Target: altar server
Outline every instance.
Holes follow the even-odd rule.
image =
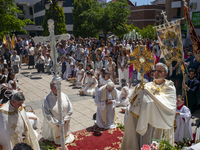
[[[190,119],[191,117],[191,113],[189,109],[189,108],[184,105],[184,98],[180,95],[178,95],[177,100],[176,117],[176,121],[177,127],[175,133],[175,142],[183,142],[184,137],[185,138],[190,138],[188,139],[193,140],[193,137],[191,123]]]
[[[60,129],[58,124],[59,120],[58,102],[57,99],[57,90],[54,82],[52,82],[50,83],[51,91],[47,96],[44,101],[42,106],[42,110],[44,118],[43,123],[42,129],[42,133],[41,133],[44,138],[50,141],[54,141],[55,143],[56,144],[61,145]],[[70,143],[74,141],[74,135],[72,134],[70,134],[70,122],[73,112],[72,104],[71,103],[68,97],[68,96],[61,92],[61,97],[63,110],[64,128],[65,144],[68,143]]]

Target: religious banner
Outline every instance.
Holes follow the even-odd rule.
[[[183,53],[182,38],[181,31],[180,20],[175,20],[177,21],[167,22],[167,23],[156,27],[159,43],[162,53],[164,56],[166,65],[170,66],[169,65],[173,62],[171,61],[176,61],[180,62],[183,61]]]
[[[188,7],[185,7],[184,10],[185,10],[185,14],[188,26],[190,37],[193,49],[193,53],[195,58],[199,63],[200,61],[200,40],[197,34],[191,19],[190,16],[190,15],[188,11]]]

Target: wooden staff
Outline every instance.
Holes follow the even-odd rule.
[[[184,77],[185,73],[185,69],[183,64],[182,63],[181,68],[183,76],[183,82],[185,86],[185,75]],[[186,102],[188,108],[188,103],[187,92],[185,88],[185,90]]]

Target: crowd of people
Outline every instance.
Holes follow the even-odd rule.
[[[10,49],[4,44],[1,45],[0,72],[0,87],[1,91],[0,96],[0,104],[6,104],[9,100],[13,100],[11,105],[17,101],[23,102],[24,98],[19,94],[21,90],[14,75],[18,73],[22,63],[26,63],[28,65],[28,69],[36,68],[38,73],[42,72],[51,74],[53,63],[58,63],[61,69],[60,74],[63,80],[70,81],[78,88],[80,88],[80,94],[93,96],[97,108],[96,123],[99,127],[108,129],[116,127],[114,120],[114,107],[123,107],[121,111],[125,112],[125,110],[130,109],[130,94],[132,94],[133,82],[137,81],[139,83],[141,79],[141,75],[134,69],[134,65],[130,63],[130,52],[131,54],[138,45],[148,45],[147,47],[155,59],[155,67],[144,75],[145,81],[147,83],[158,84],[160,82],[154,83],[153,81],[159,73],[165,72],[162,77],[162,82],[165,86],[165,78],[173,81],[166,85],[169,89],[174,85],[175,95],[178,95],[177,101],[176,112],[178,124],[184,124],[183,118],[187,120],[187,126],[189,130],[187,135],[180,136],[177,132],[183,132],[184,127],[178,129],[175,135],[175,141],[177,142],[186,136],[192,140],[190,119],[191,115],[190,111],[193,113],[199,109],[200,99],[200,62],[197,61],[193,55],[191,46],[184,49],[185,69],[185,77],[186,81],[183,81],[183,76],[180,68],[182,63],[175,61],[169,66],[164,65],[165,61],[157,41],[152,41],[141,39],[134,40],[130,39],[119,40],[112,36],[112,38],[105,41],[103,39],[99,40],[96,38],[83,38],[81,37],[75,38],[72,34],[70,40],[63,40],[55,45],[58,55],[57,62],[53,62],[50,44],[41,42],[42,43],[35,43],[32,37],[24,38],[17,37],[14,49]],[[55,103],[51,105],[53,98],[56,102],[56,91],[53,81],[50,86],[52,91],[46,98],[43,105],[43,111],[44,117],[43,126],[49,126],[49,128],[43,128],[42,135],[47,139],[56,141],[54,142],[59,144],[60,140],[56,138],[59,134],[57,127],[58,120],[54,120],[58,115],[57,110],[53,110]],[[63,94],[62,98],[67,100],[68,104],[66,106],[66,117],[65,124],[67,138],[65,139],[68,143],[73,141],[74,139],[73,135],[69,134],[69,124],[72,113],[72,106],[67,96]],[[39,117],[26,113],[31,123],[32,127],[36,127]],[[189,109],[184,105],[185,101],[185,91],[186,90],[188,99]],[[115,89],[115,84],[119,84],[121,88],[120,90]],[[15,94],[21,99],[18,100],[11,98]],[[124,149],[129,149],[126,144],[123,139],[123,145]],[[126,110],[125,119],[125,124],[129,114]],[[157,64],[159,67],[155,68]],[[162,67],[160,70],[157,68]],[[173,98],[176,99],[173,94]],[[52,110],[54,111],[52,115]]]

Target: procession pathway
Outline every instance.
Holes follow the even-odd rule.
[[[40,74],[36,73],[36,69],[28,69],[28,66],[24,65],[22,65],[22,69],[20,69],[20,73],[16,75],[17,81],[18,79],[18,84],[20,88],[23,92],[25,96],[26,100],[25,101],[25,105],[28,105],[32,107],[35,113],[39,118],[40,119],[38,127],[36,131],[37,131],[39,135],[39,140],[42,136],[41,135],[41,130],[43,119],[42,108],[42,104],[44,99],[51,90],[50,89],[50,83],[53,78],[53,75],[44,74],[40,73]],[[76,89],[71,83],[65,80],[62,80],[61,90],[64,93],[68,96],[73,106],[73,113],[72,118],[70,124],[70,128],[71,132],[77,131],[94,125],[93,114],[96,113],[97,108],[94,102],[94,99],[90,96],[80,96],[79,94],[79,90],[81,89]],[[116,114],[117,122],[122,123],[123,123],[123,120],[124,114],[121,113],[121,108],[116,108]],[[26,108],[29,109],[29,107]]]
[[[21,88],[25,96],[26,100],[25,99],[25,104],[31,106],[33,109],[35,113],[39,118],[40,119],[38,127],[36,131],[37,131],[39,136],[38,139],[42,138],[41,134],[41,130],[43,119],[42,108],[42,104],[44,99],[51,90],[50,89],[50,83],[53,78],[53,75],[50,75],[43,73],[38,74],[36,69],[28,69],[28,66],[23,64],[21,69],[20,70],[19,74],[16,75],[18,82],[19,87]],[[62,80],[61,91],[66,94],[69,98],[73,106],[73,115],[70,124],[70,128],[71,132],[74,132],[94,125],[93,114],[96,113],[97,108],[94,102],[94,99],[90,96],[80,96],[79,94],[79,90],[81,89],[76,89],[72,84],[64,80]],[[191,120],[193,127],[193,132],[194,132],[199,121],[200,115],[200,110],[194,113]],[[116,116],[118,124],[119,123],[123,123],[124,121],[124,115],[125,114],[121,113],[121,108],[116,108],[115,113],[116,111]],[[117,89],[120,85],[116,85]]]

